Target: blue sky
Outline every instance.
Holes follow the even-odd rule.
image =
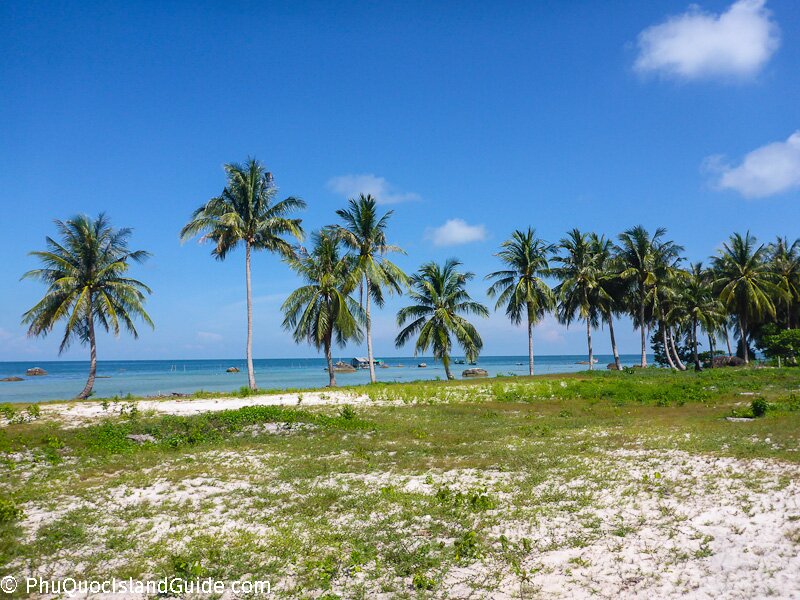
[[[133,246],[153,251],[153,258],[134,272],[155,290],[147,304],[156,330],[142,329],[141,339],[102,337],[99,358],[241,357],[244,346],[244,264],[242,252],[221,263],[210,259],[208,247],[178,242],[178,232],[193,210],[224,187],[222,164],[254,155],[267,164],[283,194],[302,196],[310,206],[303,216],[308,231],[331,222],[348,194],[372,190],[395,212],[389,237],[409,252],[396,260],[411,272],[423,261],[457,256],[477,275],[474,296],[485,300],[483,275],[498,267],[492,253],[514,228],[532,226],[547,240],[556,241],[572,226],[613,235],[632,225],[664,226],[692,260],[705,259],[732,231],[749,229],[764,240],[778,234],[796,237],[800,211],[800,6],[792,0],[703,1],[695,8],[682,1],[361,3],[288,2],[252,3],[82,3],[15,2],[0,3],[0,196],[4,225],[0,245],[0,360],[55,359],[58,339],[28,340],[19,318],[44,292],[39,283],[17,279],[35,264],[26,252],[42,247],[55,219],[107,211],[116,225],[134,227]],[[279,305],[298,281],[276,257],[255,255],[255,357],[315,356],[313,348],[295,345],[280,328]],[[480,324],[487,354],[525,354],[526,336],[498,314]],[[536,348],[542,354],[585,352],[583,327],[564,328],[548,318],[536,330]],[[375,318],[376,355],[410,354],[394,349],[396,298]],[[637,335],[624,323],[618,333],[622,351],[636,352]],[[608,352],[607,332],[596,335],[595,352]],[[64,357],[83,360],[86,351],[75,347]]]

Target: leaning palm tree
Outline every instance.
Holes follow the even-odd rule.
[[[597,327],[599,322],[599,309],[600,275],[597,265],[595,249],[588,235],[574,228],[559,242],[559,248],[564,251],[564,255],[555,256],[553,260],[562,266],[552,269],[552,273],[560,280],[554,291],[558,300],[557,315],[560,322],[568,325],[577,318],[586,321],[589,370],[593,369],[594,361],[592,343],[592,329]]]
[[[534,375],[533,327],[541,318],[555,306],[555,297],[552,290],[542,278],[549,273],[548,257],[552,252],[553,246],[536,237],[535,230],[529,228],[525,231],[515,230],[509,239],[502,242],[500,251],[496,255],[507,269],[490,273],[486,278],[495,280],[487,292],[491,298],[497,297],[495,311],[505,304],[506,315],[516,325],[520,325],[524,314],[526,320],[528,339],[529,374]]]
[[[397,317],[398,326],[404,327],[397,336],[395,342],[398,348],[404,346],[413,335],[418,335],[415,345],[415,355],[432,348],[434,358],[442,360],[448,381],[454,378],[450,370],[450,356],[454,337],[463,350],[468,361],[475,361],[483,345],[482,340],[475,327],[463,315],[476,315],[488,318],[488,309],[483,305],[472,300],[465,288],[467,282],[475,276],[472,272],[462,273],[457,270],[461,263],[455,259],[449,259],[443,266],[432,262],[424,264],[416,274],[411,277],[410,297],[415,303],[399,310]]]
[[[127,275],[132,262],[141,263],[151,255],[143,250],[130,251],[127,244],[132,230],[126,228],[114,230],[106,216],[102,213],[95,219],[81,215],[63,222],[59,220],[55,221],[61,240],[46,238],[47,250],[32,252],[42,263],[42,268],[27,271],[22,277],[37,279],[49,285],[46,294],[38,303],[23,315],[23,323],[29,325],[28,334],[32,336],[47,336],[61,319],[67,322],[58,353],[64,352],[75,340],[90,347],[90,362],[89,375],[84,389],[77,397],[81,399],[88,398],[92,392],[97,370],[96,326],[118,335],[123,328],[137,338],[138,333],[133,320],[139,318],[152,327],[153,323],[143,307],[145,296],[152,291],[143,283]]]
[[[362,195],[356,200],[352,198],[349,202],[349,208],[335,211],[345,224],[333,227],[344,243],[356,256],[357,273],[362,282],[365,304],[367,349],[371,383],[376,382],[372,340],[371,300],[380,308],[384,305],[384,288],[399,293],[408,285],[408,278],[404,272],[384,256],[390,252],[405,253],[399,247],[388,244],[386,236],[386,228],[393,211],[388,211],[382,216],[378,216],[376,200],[370,195]]]
[[[313,235],[314,248],[309,252],[302,251],[299,257],[289,259],[289,264],[307,283],[293,292],[281,306],[285,316],[282,327],[292,331],[296,343],[307,341],[318,349],[324,349],[328,370],[330,387],[336,386],[335,370],[332,359],[331,349],[334,342],[343,347],[349,340],[361,341],[362,335],[360,326],[364,319],[362,308],[350,295],[358,276],[356,259],[348,255],[341,256],[337,237],[324,232]]]
[[[243,164],[228,164],[224,166],[227,176],[227,184],[220,195],[210,199],[207,203],[195,210],[189,223],[184,226],[180,233],[182,241],[202,233],[201,241],[211,240],[215,245],[211,253],[217,260],[224,260],[233,249],[243,244],[245,249],[246,294],[247,306],[247,334],[246,351],[249,388],[256,389],[252,355],[252,312],[251,251],[264,250],[277,253],[285,258],[290,258],[295,254],[292,246],[284,237],[290,235],[302,241],[303,233],[300,219],[288,217],[295,211],[306,207],[305,201],[292,197],[274,203],[277,190],[272,176],[258,160],[251,158]]]
[[[666,235],[666,229],[662,228],[657,229],[652,236],[640,225],[622,232],[618,237],[617,255],[622,267],[620,275],[629,285],[626,297],[634,324],[640,330],[641,342],[641,367],[646,367],[647,329],[652,320],[652,311],[657,295],[656,290],[659,280],[663,280],[669,269],[674,267],[678,260],[682,247],[662,238]]]
[[[713,285],[720,301],[727,310],[736,317],[745,363],[749,363],[748,337],[750,325],[767,317],[775,318],[776,312],[774,299],[783,299],[787,294],[776,283],[776,278],[768,263],[768,249],[764,244],[759,245],[756,238],[748,232],[743,236],[735,232],[712,260],[715,275]]]

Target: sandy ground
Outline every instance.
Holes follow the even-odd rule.
[[[182,415],[191,415],[206,412],[237,409],[248,406],[265,405],[301,406],[358,404],[372,401],[365,395],[339,390],[318,392],[300,392],[258,395],[245,398],[221,396],[217,398],[198,399],[186,398],[142,400],[110,402],[105,408],[100,401],[81,401],[46,404],[40,404],[42,418],[61,422],[65,425],[73,427],[126,410],[135,405],[139,412],[144,413]]]

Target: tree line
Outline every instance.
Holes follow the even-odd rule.
[[[614,330],[615,319],[628,315],[641,336],[641,367],[647,367],[647,332],[658,355],[670,368],[685,370],[687,347],[696,370],[701,369],[700,336],[706,336],[713,367],[717,339],[723,339],[731,356],[730,330],[737,343],[736,354],[749,363],[754,346],[767,350],[788,345],[793,353],[800,312],[800,241],[783,238],[761,245],[753,235],[734,233],[707,265],[685,262],[682,247],[666,237],[663,227],[652,233],[638,225],[613,238],[573,229],[555,244],[540,239],[533,228],[514,231],[495,254],[502,268],[487,275],[487,294],[513,323],[526,325],[530,375],[534,374],[534,325],[552,312],[561,324],[585,323],[589,369],[594,367],[592,333],[602,324],[607,325],[616,369],[622,368]],[[454,345],[460,347],[468,361],[476,360],[484,344],[470,317],[488,317],[489,309],[469,296],[466,285],[476,277],[457,260],[424,263],[415,274],[408,275],[388,258],[404,250],[388,242],[387,231],[393,211],[381,214],[376,199],[366,194],[350,200],[347,207],[336,211],[338,221],[311,234],[309,247],[301,245],[306,235],[297,212],[307,207],[303,200],[292,196],[278,201],[273,175],[258,161],[250,158],[243,164],[225,164],[226,184],[221,193],[197,208],[179,234],[182,241],[195,237],[213,244],[212,257],[223,261],[237,246],[245,249],[247,325],[246,357],[249,388],[256,389],[252,352],[252,310],[251,253],[265,251],[278,254],[304,282],[282,303],[283,325],[298,343],[307,342],[325,354],[331,386],[336,384],[331,347],[366,338],[371,382],[376,382],[372,336],[372,307],[382,308],[388,294],[405,294],[410,302],[397,313],[397,348],[413,341],[415,354],[429,352],[442,362],[449,380]],[[43,281],[48,287],[44,297],[22,317],[30,335],[45,336],[61,321],[66,322],[60,353],[74,341],[90,346],[90,375],[79,399],[90,396],[96,375],[96,327],[118,334],[123,328],[137,338],[136,319],[154,325],[143,307],[150,288],[127,274],[131,265],[148,259],[149,252],[128,249],[130,229],[114,229],[103,213],[95,219],[83,215],[56,224],[60,239],[46,238],[47,250],[30,253],[43,264],[22,276]],[[780,334],[781,328],[792,332],[792,338]]]

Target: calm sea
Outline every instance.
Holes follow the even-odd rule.
[[[178,393],[192,393],[199,390],[219,392],[235,390],[247,384],[245,360],[219,360],[99,361],[95,397],[123,396],[129,394],[144,396]],[[32,402],[72,398],[82,390],[88,371],[88,361],[53,361],[49,362],[0,362],[0,378],[15,376],[24,378],[19,382],[0,382],[0,402]],[[328,385],[324,359],[264,359],[253,361],[260,389],[314,388]],[[396,382],[445,378],[444,368],[430,357],[397,357],[385,359],[388,368],[377,369],[379,381]],[[537,374],[564,373],[586,370],[588,366],[577,362],[586,360],[586,355],[551,355],[535,357]],[[527,375],[527,356],[486,356],[479,359],[478,366],[487,370],[490,376],[498,374]],[[360,370],[354,373],[337,373],[338,385],[357,385],[369,382],[368,370]],[[46,376],[26,377],[27,368],[39,366],[49,372]],[[596,355],[598,362],[595,367],[603,370],[614,358],[609,355]],[[638,355],[622,355],[623,364],[637,364]],[[453,365],[452,371],[459,377],[466,365]],[[226,373],[228,367],[239,367],[240,373]],[[336,357],[349,363],[351,356]],[[427,363],[427,368],[416,367],[421,362]]]

